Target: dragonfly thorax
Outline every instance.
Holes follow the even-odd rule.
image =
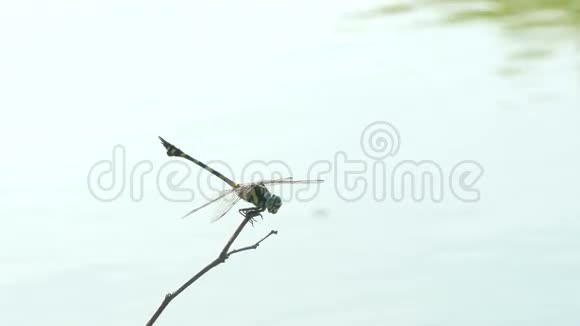
[[[241,197],[245,200],[253,204],[258,208],[267,209],[269,213],[275,214],[282,205],[281,199],[279,196],[271,194],[269,190],[262,184],[258,184],[260,185],[253,186],[250,191],[241,193]]]

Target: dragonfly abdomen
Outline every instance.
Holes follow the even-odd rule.
[[[159,137],[164,147],[166,148],[168,156],[176,156],[184,158],[196,164],[219,178],[223,181],[230,185],[231,187],[235,188],[239,186],[238,184],[226,177],[224,175],[213,169],[204,163],[190,156],[182,151],[178,148],[166,141],[161,137]]]

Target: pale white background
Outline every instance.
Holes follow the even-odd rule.
[[[414,28],[404,18],[364,21],[349,20],[350,14],[373,6],[372,1],[168,1],[25,1],[0,3],[0,136],[2,140],[0,179],[0,324],[10,325],[143,325],[168,291],[173,290],[215,256],[240,219],[233,213],[217,224],[209,224],[204,212],[186,221],[178,218],[198,203],[165,202],[156,189],[154,173],[145,180],[145,198],[137,204],[131,200],[127,189],[115,202],[101,203],[89,195],[86,177],[92,164],[111,157],[112,147],[120,143],[127,149],[127,166],[149,159],[157,171],[168,159],[155,136],[161,135],[202,160],[220,159],[240,170],[248,160],[280,159],[291,166],[295,177],[303,177],[314,160],[332,160],[336,151],[344,151],[354,159],[367,159],[359,147],[360,133],[367,124],[381,119],[393,123],[401,134],[401,148],[395,160],[435,160],[448,172],[458,160],[471,159],[482,163],[486,172],[478,184],[482,195],[480,203],[464,204],[446,192],[443,203],[375,203],[370,195],[349,204],[336,195],[337,182],[329,177],[316,201],[306,203],[288,202],[279,213],[245,232],[238,244],[248,244],[275,228],[281,232],[255,251],[239,255],[216,269],[175,300],[160,319],[158,325],[458,325],[578,325],[580,304],[580,213],[577,202],[580,158],[578,57],[573,42],[562,42],[551,59],[531,64],[528,72],[515,78],[503,78],[497,72],[513,42],[503,37],[495,26],[484,24],[444,27]]]

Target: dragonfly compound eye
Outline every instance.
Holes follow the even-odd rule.
[[[276,196],[277,195],[273,195],[269,198],[268,199],[266,205],[269,212],[273,214],[275,214],[281,206],[282,204],[280,197]]]

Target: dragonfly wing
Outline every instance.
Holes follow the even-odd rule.
[[[238,196],[237,192],[234,192],[230,194],[223,198],[222,202],[219,206],[215,213],[214,217],[211,219],[211,223],[213,223],[217,221],[227,214],[240,200],[242,198]]]
[[[194,209],[186,214],[181,218],[185,218],[194,213],[209,205],[218,201],[224,198],[233,193],[235,194],[235,189],[229,189],[225,191],[220,193],[216,198],[209,201],[203,205]]]
[[[287,178],[270,180],[269,180],[258,182],[265,185],[268,184],[309,184],[320,183],[324,181],[324,180],[317,179],[307,180],[293,180],[292,176]]]

